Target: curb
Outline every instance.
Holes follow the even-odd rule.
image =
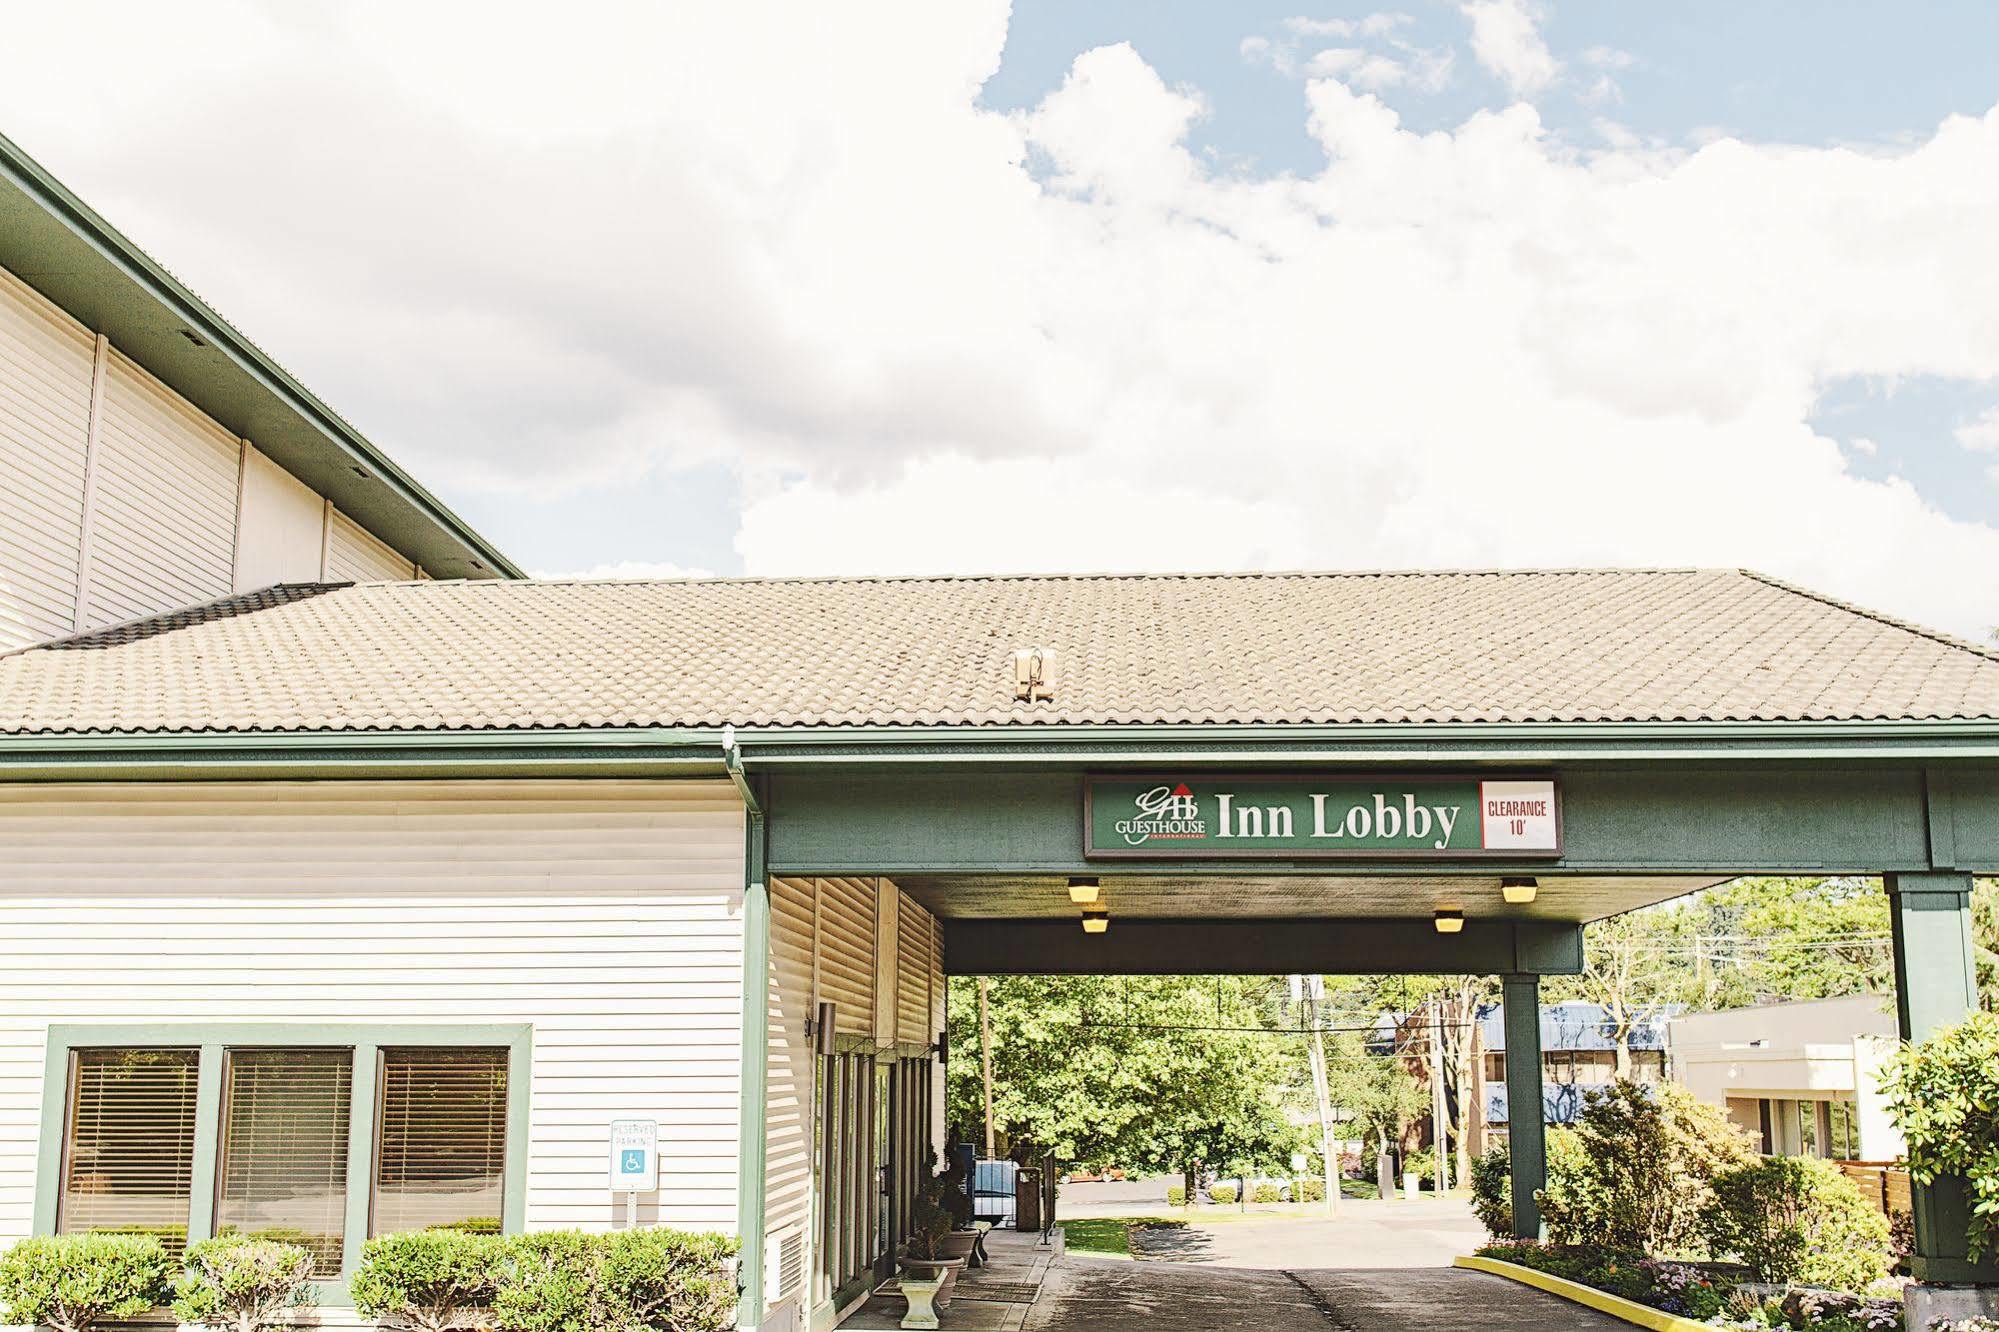
[[[1669,1313],[1563,1278],[1498,1259],[1460,1256],[1453,1260],[1454,1267],[1493,1275],[1518,1282],[1596,1310],[1625,1322],[1657,1332],[1714,1332],[1710,1325]]]

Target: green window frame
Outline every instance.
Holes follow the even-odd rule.
[[[353,1051],[346,1171],[347,1192],[339,1275],[313,1282],[321,1304],[348,1304],[347,1282],[369,1233],[377,1162],[378,1078],[383,1047],[504,1047],[508,1052],[501,1232],[514,1235],[524,1229],[533,1028],[527,1024],[392,1024],[162,1023],[156,1024],[53,1024],[48,1028],[33,1225],[35,1235],[55,1234],[61,1189],[72,1053],[97,1048],[174,1048],[199,1050],[193,1167],[187,1234],[189,1244],[212,1236],[218,1191],[226,1057],[231,1049],[336,1047]]]

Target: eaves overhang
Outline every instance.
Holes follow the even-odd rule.
[[[509,559],[186,287],[4,136],[0,136],[0,264],[240,438],[250,439],[255,446],[435,578],[525,577]]]
[[[1854,762],[1999,762],[1999,721],[1748,722],[1291,726],[1085,725],[1038,727],[734,727],[738,760],[751,771],[840,765],[857,767],[994,765],[1063,768],[1158,765],[1225,767],[1543,765],[1551,763]],[[277,732],[176,732],[0,736],[0,780],[313,776],[566,775],[727,777],[727,727]]]

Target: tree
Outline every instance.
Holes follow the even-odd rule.
[[[1328,1052],[1328,1075],[1333,1103],[1345,1111],[1355,1132],[1377,1146],[1377,1179],[1386,1195],[1393,1179],[1388,1162],[1391,1147],[1427,1107],[1428,1097],[1423,1087],[1408,1072],[1401,1058],[1394,1055],[1370,1053],[1359,1033],[1345,1032],[1337,1034]]]
[[[1295,1035],[1273,1031],[1271,978],[1010,976],[991,978],[987,991],[993,1071],[993,1115],[1001,1149],[1052,1151],[1065,1162],[1139,1172],[1188,1167],[1196,1159],[1217,1164],[1217,1152],[1263,1161],[1288,1152],[1297,1135],[1280,1112],[1280,1100],[1302,1056]],[[951,1121],[968,1140],[981,1133],[983,1106],[977,981],[952,980],[948,1095]]]
[[[1630,1078],[1632,1071],[1631,1043],[1636,1030],[1665,1016],[1678,997],[1684,969],[1665,944],[1667,922],[1641,911],[1596,922],[1585,929],[1584,969],[1578,986],[1582,996],[1602,1006],[1615,1050],[1615,1068],[1618,1078]]]

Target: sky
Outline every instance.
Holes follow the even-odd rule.
[[[1999,7],[1976,2],[1459,0],[1357,5],[1159,0],[660,6],[649,4],[8,3],[0,66],[0,127],[527,568],[552,575],[829,574],[1322,568],[1744,566],[1982,640],[1999,613]]]

